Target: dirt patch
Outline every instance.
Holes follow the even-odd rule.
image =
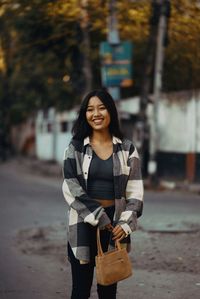
[[[63,255],[66,255],[67,238],[66,233],[66,229],[65,225],[61,223],[62,224],[57,224],[53,226],[42,227],[32,228],[21,230],[17,233],[16,240],[17,246],[20,251],[24,254],[31,255],[50,256],[52,257],[56,255],[56,258],[60,257],[63,261]]]
[[[146,232],[140,231],[135,234],[134,243],[135,244],[133,254],[134,266],[139,269],[145,269],[150,271],[157,270],[164,270],[178,272],[184,272],[197,274],[200,273],[200,265],[199,260],[200,256],[199,245],[200,231],[177,233]]]
[[[146,232],[140,229],[135,233],[133,235],[133,249],[131,252],[131,258],[133,261],[134,268],[148,270],[149,272],[157,270],[158,272],[164,270],[169,271],[191,273],[197,274],[200,273],[200,265],[199,261],[200,255],[199,247],[200,231],[193,230],[195,231],[177,233],[163,232]],[[66,245],[67,243],[66,228],[65,224],[57,224],[57,225],[45,227],[31,228],[19,231],[16,240],[18,249],[24,254],[46,256],[58,259],[63,263],[63,261],[66,257]]]

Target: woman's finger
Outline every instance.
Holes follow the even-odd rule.
[[[115,235],[119,233],[120,233],[124,232],[122,228],[119,226],[118,226],[114,228],[113,233]]]
[[[123,234],[115,236],[111,239],[114,240],[118,240],[116,239],[120,240],[124,238],[126,236]]]
[[[119,239],[123,239],[125,236],[124,230],[122,229],[120,225],[118,225],[113,229],[112,234],[113,232],[113,240]]]

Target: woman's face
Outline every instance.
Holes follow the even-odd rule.
[[[90,98],[86,112],[86,118],[88,123],[92,128],[94,130],[104,130],[109,128],[110,120],[110,115],[108,111],[105,106],[97,96],[95,96]]]

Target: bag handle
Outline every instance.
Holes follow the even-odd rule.
[[[103,256],[104,254],[103,250],[102,249],[100,238],[100,230],[98,226],[97,228],[97,250],[98,256]],[[121,250],[120,241],[121,240],[116,240],[115,243],[115,247],[117,250]]]

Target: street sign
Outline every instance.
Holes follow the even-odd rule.
[[[131,42],[126,41],[121,43],[117,45],[111,45],[107,42],[101,42],[100,47],[101,65],[102,65],[101,69],[102,85],[106,87],[119,86],[124,87],[128,87],[133,84],[132,75],[132,55],[133,47]]]

